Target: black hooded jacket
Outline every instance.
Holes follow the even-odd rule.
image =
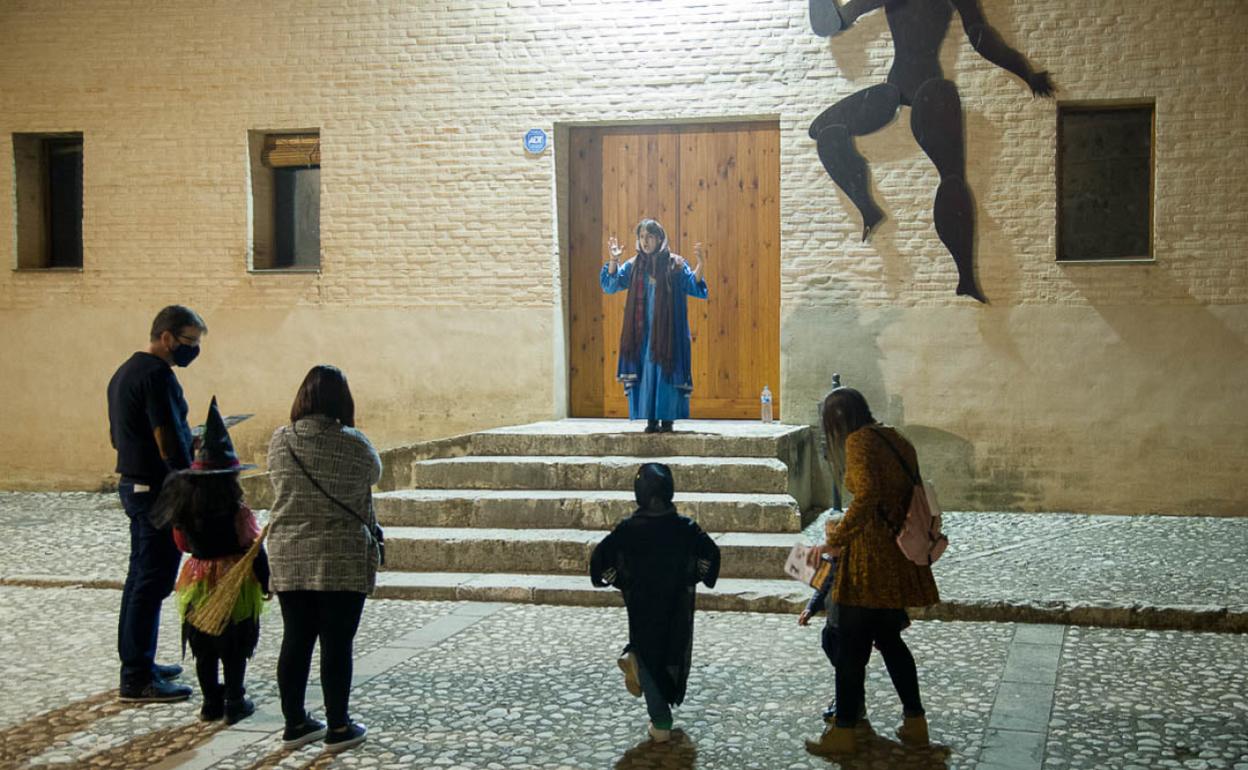
[[[678,514],[670,503],[658,510],[643,508],[622,521],[593,551],[590,567],[591,578],[595,586],[613,585],[622,591],[629,619],[629,649],[636,654],[659,686],[669,704],[679,704],[683,701],[691,660],[696,583],[701,582],[713,588],[718,577],[720,559],[719,548],[694,521]]]

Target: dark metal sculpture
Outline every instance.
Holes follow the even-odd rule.
[[[809,0],[811,28],[819,36],[837,35],[868,11],[883,8],[894,41],[895,59],[885,82],[852,94],[824,111],[813,122],[808,133],[817,143],[819,157],[831,178],[853,202],[863,217],[864,242],[885,216],[871,196],[867,163],[854,144],[854,137],[873,133],[892,121],[902,104],[911,107],[911,129],[918,143],[936,167],[941,179],[934,202],[934,217],[937,233],[952,255],[960,275],[956,293],[986,302],[975,280],[973,266],[974,204],[965,177],[964,136],[960,100],[956,85],[942,75],[938,52],[956,8],[972,46],[982,57],[1022,78],[1037,96],[1050,97],[1055,89],[1047,72],[1034,70],[1023,55],[1006,44],[986,22],[977,0],[850,0],[842,6],[837,0]]]

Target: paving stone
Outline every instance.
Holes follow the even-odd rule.
[[[990,728],[985,735],[984,745],[980,755],[978,768],[990,767],[1005,768],[1012,770],[1040,770],[1044,759],[1045,737],[1044,732],[1030,732]]]
[[[1010,648],[1002,681],[1039,684],[1051,687],[1055,682],[1060,660],[1061,647],[1057,645],[1040,645],[1020,643],[1016,637]]]

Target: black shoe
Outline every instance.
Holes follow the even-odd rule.
[[[824,711],[822,717],[825,723],[829,725],[834,725],[836,716],[836,702],[834,698]],[[870,723],[868,718],[864,698],[864,702],[860,709],[859,713],[858,720],[855,726],[859,728],[865,727],[870,728]]]
[[[225,705],[223,700],[219,699],[205,699],[201,706],[199,717],[200,721],[210,722],[222,719],[225,715]]]
[[[224,718],[227,725],[232,725],[252,715],[256,711],[254,702],[250,698],[243,697],[239,699],[227,699],[224,704]]]
[[[346,728],[341,730],[331,730],[326,735],[324,744],[326,752],[337,753],[361,744],[366,740],[367,730],[365,725],[353,722],[348,724]]]
[[[130,703],[165,703],[185,701],[190,697],[192,690],[188,686],[173,684],[160,679],[153,679],[141,688],[121,687],[119,695],[119,701]]]
[[[653,420],[649,420],[643,432],[646,433],[654,433],[659,432],[659,425],[657,421]]]
[[[183,666],[176,664],[169,664],[167,665],[154,663],[152,669],[153,676],[161,679],[170,680],[179,677],[183,672]]]
[[[658,432],[663,433],[669,433],[673,431],[673,421],[669,420],[665,420],[660,422]]]
[[[326,735],[326,724],[308,715],[302,724],[292,727],[287,725],[282,736],[284,750],[291,750],[299,748],[310,743],[324,739]]]

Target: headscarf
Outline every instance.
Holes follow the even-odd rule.
[[[631,362],[639,357],[642,343],[645,338],[647,283],[652,276],[655,280],[653,322],[650,338],[650,360],[666,369],[671,369],[674,350],[672,324],[674,292],[672,288],[676,265],[671,255],[666,234],[661,225],[655,220],[645,219],[638,225],[637,232],[657,230],[662,242],[654,254],[645,254],[640,245],[640,238],[630,278],[620,345],[620,358]]]
[[[640,467],[634,482],[635,499],[639,507],[638,511],[646,513],[667,513],[674,510],[672,503],[674,496],[674,482],[670,468],[662,463],[646,463]]]

